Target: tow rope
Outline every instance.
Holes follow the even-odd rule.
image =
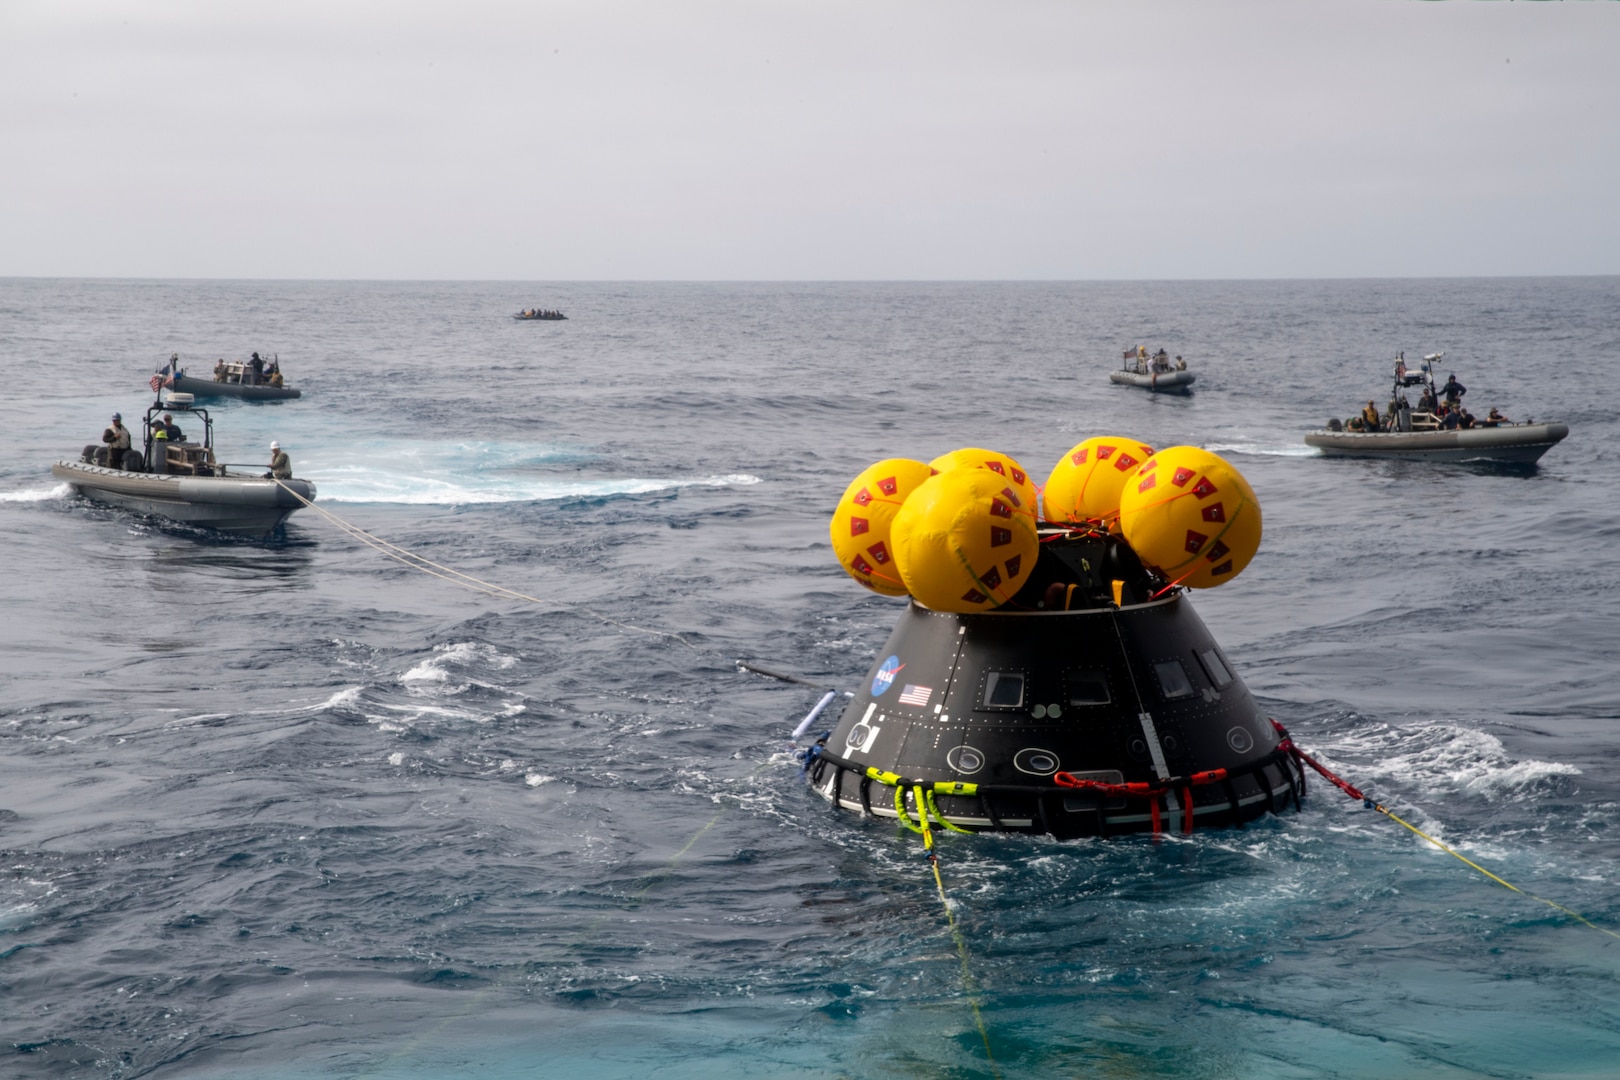
[[[973,978],[966,940],[957,922],[943,882],[930,819],[950,831],[961,833],[970,832],[949,822],[938,810],[933,798],[933,788],[918,784],[913,786],[911,791],[917,819],[914,825],[905,806],[906,789],[895,774],[880,773],[875,769],[869,769],[867,773],[882,782],[886,778],[895,787],[895,806],[900,821],[909,829],[922,837],[925,856],[929,862],[951,935],[958,954],[964,991],[983,1045],[992,1076],[999,1080],[1000,1075],[991,1046],[988,1030],[982,1014],[977,985]]]
[[[696,651],[705,651],[680,634],[637,626],[564,601],[546,600],[495,584],[435,562],[375,535],[349,522],[304,496],[278,478],[272,478],[279,487],[304,506],[320,515],[353,538],[409,568],[466,589],[499,598],[513,599],[544,606],[558,606],[570,611],[631,632],[672,639]]]
[[[1281,747],[1287,751],[1299,762],[1310,767],[1351,798],[1361,801],[1366,808],[1377,811],[1413,833],[1491,880],[1512,891],[1544,904],[1607,936],[1620,939],[1620,934],[1597,925],[1581,914],[1561,904],[1525,891],[1466,857],[1449,846],[1415,826],[1336,775],[1296,745],[1283,725],[1272,719],[1273,725],[1281,739]]]

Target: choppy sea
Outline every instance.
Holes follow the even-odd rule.
[[[19,1078],[824,1077],[1609,1077],[1620,1068],[1620,330],[1620,279],[942,284],[575,284],[0,280],[0,359],[9,401],[0,435],[0,642],[0,1075]],[[884,643],[900,603],[863,592],[833,561],[826,522],[846,483],[873,460],[985,445],[1015,455],[1039,480],[1072,444],[1099,433],[1212,448],[1242,469],[1265,508],[1263,547],[1240,579],[1191,600],[1264,707],[1345,779],[1523,892],[1513,892],[1319,782],[1299,813],[1184,838],[1080,841],[945,835],[940,872],[962,938],[959,950],[916,836],[834,810],[804,788],[787,737],[819,692],[738,671],[738,658],[852,689]],[[269,543],[231,539],[82,502],[48,470],[151,401],[146,379],[174,351],[197,371],[254,350],[278,356],[301,401],[212,406],[222,460],[261,463],[275,437],[333,514],[436,562],[535,598],[497,599],[400,565],[308,510]],[[1302,434],[1386,391],[1394,356],[1443,351],[1477,411],[1568,422],[1572,434],[1532,470],[1324,459]],[[1184,355],[1201,379],[1191,399],[1156,397],[1106,381],[1122,350],[1138,343]],[[531,305],[564,309],[567,322],[514,322]]]

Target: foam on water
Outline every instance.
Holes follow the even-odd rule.
[[[1581,769],[1568,763],[1513,759],[1499,738],[1488,732],[1451,723],[1424,724],[1398,728],[1372,722],[1337,739],[1337,750],[1360,758],[1365,763],[1355,767],[1362,775],[1400,782],[1430,795],[1475,794],[1488,800],[1536,798],[1543,794],[1544,782],[1555,777],[1581,776]]]
[[[744,473],[662,477],[578,476],[583,471],[602,472],[604,463],[598,455],[574,448],[495,442],[463,442],[445,445],[403,440],[363,440],[353,445],[314,444],[303,448],[296,464],[296,474],[315,481],[322,502],[457,506],[599,498],[656,493],[694,487],[718,487],[757,484],[761,479]]]
[[[1290,442],[1214,442],[1205,444],[1204,449],[1217,454],[1250,455],[1289,458],[1308,458],[1321,457],[1321,451],[1304,443]]]
[[[65,483],[44,487],[0,492],[0,502],[12,502],[27,503],[66,498],[71,492],[71,487]]]

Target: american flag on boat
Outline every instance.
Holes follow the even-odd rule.
[[[165,387],[172,387],[174,376],[174,360],[172,359],[165,366],[152,376],[149,381],[152,391],[156,392]]]
[[[906,684],[898,700],[902,704],[923,707],[928,705],[932,692],[932,688],[913,684]]]

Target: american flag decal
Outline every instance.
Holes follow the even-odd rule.
[[[898,700],[902,704],[920,707],[926,707],[929,703],[932,691],[930,687],[908,684],[904,688]]]

